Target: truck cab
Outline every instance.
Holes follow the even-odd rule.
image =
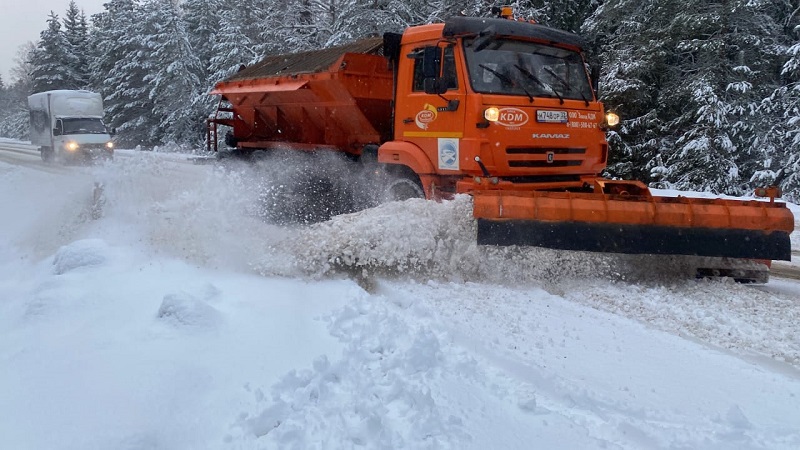
[[[576,35],[529,23],[505,19],[456,17],[444,23],[409,28],[402,36],[399,47],[394,126],[394,140],[379,147],[379,161],[391,164],[401,162],[415,170],[429,198],[434,191],[467,192],[488,187],[525,190],[538,189],[579,189],[595,177],[606,165],[608,150],[604,132],[606,120],[602,104],[598,102],[581,51],[583,44]]]
[[[30,136],[32,144],[40,146],[42,161],[58,160],[64,162],[70,161],[105,160],[112,159],[114,148],[112,137],[113,132],[103,122],[103,104],[100,94],[83,90],[55,90],[32,94],[28,99],[30,114]]]

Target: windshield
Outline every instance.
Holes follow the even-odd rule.
[[[524,95],[530,97],[548,97],[591,101],[593,97],[583,60],[579,53],[569,50],[536,43],[497,38],[493,40],[485,48],[475,51],[472,44],[475,39],[466,39],[464,45],[471,84],[475,92],[512,95]]]
[[[98,118],[74,118],[70,119],[62,119],[63,127],[63,134],[67,135],[70,134],[106,134],[108,131],[102,120]]]

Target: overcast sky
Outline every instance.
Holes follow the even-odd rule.
[[[14,60],[19,48],[28,41],[34,42],[38,40],[40,32],[46,28],[46,21],[51,10],[55,12],[62,21],[69,6],[70,0],[13,0],[8,2],[3,2],[3,10],[0,14],[0,74],[5,83],[10,83],[10,69],[15,65]],[[84,11],[89,20],[93,14],[103,11],[103,4],[110,0],[75,0],[78,7]]]

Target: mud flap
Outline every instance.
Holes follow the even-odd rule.
[[[497,220],[478,218],[477,243],[483,245],[510,246],[514,245],[543,247],[553,249],[634,254],[690,255],[752,259],[791,260],[791,249],[789,233],[781,231],[767,231],[729,228],[722,229],[671,227],[667,226],[577,222],[573,221],[558,222],[514,219]]]

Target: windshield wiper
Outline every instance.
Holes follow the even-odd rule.
[[[566,80],[565,80],[551,69],[547,67],[543,67],[543,69],[551,75],[557,80],[565,87],[567,91],[571,91],[572,90],[570,86]]]
[[[546,71],[562,84],[566,89],[568,91],[573,91],[573,90],[569,83],[565,80],[559,75],[550,69],[544,66],[544,70]],[[589,106],[590,102],[582,91],[578,91],[578,93],[584,101],[586,106]]]
[[[546,85],[537,77],[527,69],[517,64],[514,64],[514,67],[517,69],[522,73],[529,79],[546,89],[549,87]]]
[[[551,75],[557,80],[565,87],[566,91],[572,91],[572,89],[567,81],[563,79],[563,78],[548,67],[543,67],[543,69]],[[557,92],[555,88],[551,86],[551,88],[558,97],[562,105],[564,102],[562,96]],[[588,102],[584,96],[584,101],[587,102],[588,107]]]
[[[494,75],[502,81],[512,86],[517,86],[514,80],[507,75],[492,68],[482,63],[477,65],[488,71]],[[519,84],[519,86],[528,97],[531,103],[533,103],[534,99],[533,95],[523,86]]]

